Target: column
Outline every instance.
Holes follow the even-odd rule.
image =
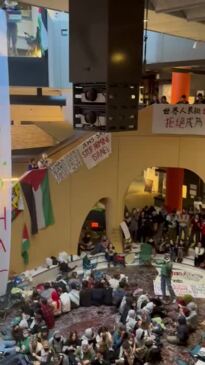
[[[180,168],[168,168],[167,170],[166,185],[166,200],[165,205],[168,211],[170,212],[174,210],[182,210],[182,190],[184,178],[184,169]]]
[[[183,94],[189,97],[190,91],[191,75],[190,73],[186,73],[174,72],[172,74],[172,81],[171,100],[171,104],[176,104],[179,100],[180,98]]]

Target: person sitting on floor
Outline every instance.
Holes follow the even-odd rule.
[[[88,287],[88,281],[86,280],[85,279],[82,283],[82,287],[80,291],[80,306],[83,307],[90,307],[92,304],[92,298],[91,293],[92,295],[92,289]]]
[[[71,311],[71,302],[69,294],[66,289],[61,289],[60,291],[61,295],[60,293],[60,299],[61,303],[62,313],[67,313]]]
[[[178,324],[177,326],[175,335],[167,337],[167,341],[171,344],[178,345],[187,346],[187,344],[189,337],[189,332],[190,332],[187,324],[186,319],[184,316],[180,316],[178,319]]]
[[[71,286],[71,292],[70,290],[69,295],[71,303],[71,309],[73,309],[79,307],[80,301],[80,293],[75,284],[76,283],[72,283]]]

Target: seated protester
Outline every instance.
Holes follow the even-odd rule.
[[[44,285],[44,289],[40,294],[41,297],[47,299],[47,300],[51,298],[51,295],[54,290],[55,292],[55,289],[51,287],[50,283],[45,283]]]
[[[23,329],[29,328],[29,324],[30,325],[32,321],[30,317],[31,316],[27,314],[23,312],[22,311],[21,318],[21,319],[19,323],[19,327]]]
[[[34,336],[31,336],[30,343],[29,348],[30,346],[30,352],[29,359],[32,361],[36,360],[36,356],[40,356],[41,352],[41,351],[43,347],[42,343],[39,341],[37,336],[36,335],[32,335]]]
[[[50,348],[49,349],[49,345],[48,341],[44,341],[42,344],[42,349],[41,349],[39,354],[37,354],[33,353],[33,355],[38,362],[39,360],[40,365],[50,365],[52,360],[53,354]]]
[[[97,306],[103,305],[104,301],[105,291],[105,287],[104,289],[103,283],[99,282],[96,282],[94,288],[93,288],[91,293],[92,305]]]
[[[109,268],[111,263],[115,264],[115,261],[114,261],[116,253],[115,248],[112,244],[113,243],[109,243],[105,251],[105,257],[108,263],[108,266]]]
[[[119,307],[123,298],[126,294],[126,293],[125,289],[126,285],[124,281],[120,281],[119,283],[119,287],[113,290],[113,305],[116,305],[114,306]]]
[[[148,321],[150,322],[151,320],[152,314],[155,306],[153,302],[148,302],[142,309],[140,312],[143,318],[143,313],[146,316]]]
[[[69,266],[69,265],[65,260],[64,262],[63,260],[59,262],[59,269],[64,278],[68,277],[69,274],[75,270],[77,266],[73,267],[73,268]]]
[[[143,294],[141,295],[140,295],[137,301],[137,311],[140,311],[143,307],[145,305],[149,302],[149,299],[147,295]]]
[[[82,287],[80,291],[80,306],[83,307],[90,307],[92,304],[92,299],[91,292],[92,294],[92,289],[88,287],[88,281],[86,280],[85,279],[82,283]]]
[[[59,316],[61,314],[62,310],[61,306],[61,302],[58,294],[57,291],[53,291],[51,295],[51,300],[50,298],[49,302],[51,305],[53,309],[53,312],[54,316]]]
[[[152,341],[152,339],[148,339],[146,342],[146,352],[145,359],[146,363],[150,364],[154,364],[158,365],[160,361],[161,363],[162,358],[161,353],[161,346],[159,346]]]
[[[81,339],[83,342],[84,340],[88,341],[88,344],[93,346],[94,348],[96,344],[96,340],[94,332],[92,328],[87,328],[84,333]]]
[[[34,318],[30,326],[30,330],[31,334],[36,334],[40,332],[42,326],[45,325],[45,321],[42,315],[38,312],[36,313],[34,313]],[[47,322],[49,322],[51,326],[51,322],[52,323],[51,319]],[[52,317],[53,315],[52,311],[51,309]],[[54,326],[54,321],[53,324]],[[42,313],[42,310],[41,311]]]
[[[120,349],[121,346],[126,332],[126,328],[125,327],[122,323],[119,323],[116,329],[113,334],[113,348],[116,353],[116,356],[118,356]]]
[[[104,359],[104,357],[103,353],[99,350],[98,349],[95,353],[95,355],[94,360],[91,361],[91,365],[110,365],[110,362]]]
[[[108,282],[106,281],[105,280],[104,287],[105,287],[104,294],[104,302],[103,304],[107,306],[112,306],[113,302],[113,289],[110,287]]]
[[[72,283],[73,284],[75,285],[77,289],[80,289],[81,287],[81,282],[79,278],[78,277],[78,273],[76,272],[72,272],[71,277],[68,282],[69,287],[71,288]]]
[[[145,331],[141,328],[139,328],[136,330],[135,337],[135,346],[136,344],[135,355],[136,359],[143,364],[144,364],[144,360],[147,353],[147,349],[145,344],[147,339]]]
[[[122,300],[119,308],[119,311],[121,314],[120,322],[124,324],[126,323],[126,321],[129,310],[133,309],[133,298],[131,296],[127,296],[125,295]]]
[[[96,266],[97,264],[96,263],[92,263],[88,256],[86,254],[83,258],[83,270],[93,270]]]
[[[121,365],[121,361],[123,361],[123,364],[126,365],[130,365],[134,364],[135,358],[135,344],[131,344],[128,340],[125,340],[122,345],[122,350],[120,356],[119,361],[120,362],[116,361],[117,365],[119,362]]]
[[[30,341],[31,339],[29,331],[26,329],[23,330],[23,335],[22,339],[19,340],[16,344],[16,351],[19,353],[26,355],[30,354]]]
[[[95,244],[95,248],[89,253],[92,255],[97,255],[95,254],[105,253],[106,248],[108,244],[108,240],[107,240],[106,236],[103,236],[100,240],[100,241]]]
[[[71,303],[71,309],[75,309],[75,308],[79,307],[80,301],[80,293],[75,284],[76,283],[72,283],[71,285],[71,289],[69,293],[69,295]]]
[[[58,353],[58,354],[63,352],[63,348],[66,342],[64,337],[61,335],[59,331],[55,331],[53,335],[50,339],[49,341],[49,345],[53,353]]]
[[[55,322],[54,313],[53,309],[46,299],[41,299],[41,310],[42,316],[45,322],[48,329],[52,329],[54,326]]]
[[[191,332],[196,330],[197,328],[198,322],[197,305],[193,302],[191,302],[187,304],[186,308],[187,308],[189,312],[187,313],[185,317],[186,317],[186,322],[190,331]],[[182,311],[180,309],[180,314],[184,315],[183,314]]]
[[[97,345],[95,345],[99,348],[101,344],[106,345],[106,346],[109,351],[112,347],[112,342],[113,342],[111,333],[108,331],[107,327],[103,326],[99,328],[98,333],[96,337],[96,341]]]
[[[69,336],[65,343],[65,346],[69,346],[68,347],[76,349],[76,348],[80,346],[81,342],[79,338],[78,339],[78,335],[77,331],[71,331],[69,334]]]
[[[118,272],[114,273],[113,277],[108,277],[107,279],[109,284],[113,289],[117,289],[119,287],[119,283],[122,281],[127,281],[127,280],[124,274],[119,273],[121,272]]]
[[[136,315],[135,310],[131,309],[132,310],[129,310],[126,321],[126,330],[128,333],[132,333],[133,332],[137,321],[136,320]]]
[[[178,345],[186,346],[189,338],[189,330],[188,326],[186,322],[186,318],[184,316],[180,316],[178,319],[178,324],[175,335],[167,337],[167,341],[171,344]]]
[[[71,311],[71,303],[69,294],[65,288],[64,290],[62,290],[60,295],[61,307],[62,313],[67,313]]]
[[[91,365],[93,360],[95,359],[95,354],[93,349],[91,345],[90,346],[87,340],[83,340],[81,344],[81,347],[76,350],[75,354],[77,362],[82,365]]]

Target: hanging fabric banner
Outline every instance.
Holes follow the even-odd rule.
[[[21,191],[20,183],[18,182],[12,186],[12,221],[24,210],[24,206],[23,199]]]
[[[57,181],[59,183],[63,181],[65,179],[71,174],[72,174],[78,170],[82,165],[81,159],[78,150],[73,150],[55,162],[50,168],[50,170],[53,175]]]
[[[109,156],[112,152],[111,135],[111,133],[100,133],[100,132],[90,137],[79,146],[78,149],[83,160],[88,169],[90,169],[94,167]]]
[[[10,121],[9,85],[8,68],[7,27],[5,12],[0,9],[0,296],[6,293],[8,279],[10,258],[11,225],[11,144]]]

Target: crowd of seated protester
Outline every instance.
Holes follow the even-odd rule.
[[[54,282],[38,285],[33,291],[32,296],[25,300],[17,317],[11,322],[10,327],[5,329],[0,340],[1,363],[11,365],[15,364],[24,365],[32,364],[37,365],[74,365],[123,364],[127,365],[160,364],[161,359],[162,337],[171,344],[185,347],[188,343],[190,333],[196,330],[198,319],[197,305],[192,298],[180,298],[169,313],[169,307],[158,297],[151,297],[141,289],[134,289],[129,285],[128,278],[118,269],[111,275],[97,271],[90,272],[82,277],[73,271],[67,279],[59,278]],[[100,305],[114,306],[117,318],[115,326],[108,328],[103,325],[97,330],[92,328],[87,328],[81,336],[75,331],[63,336],[60,330],[55,331],[55,321],[60,315],[64,315],[74,309],[80,307],[102,306]],[[171,331],[165,327],[171,322]]]

